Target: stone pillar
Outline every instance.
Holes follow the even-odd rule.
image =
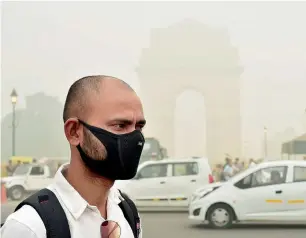
[[[234,157],[241,157],[241,134],[240,101],[240,92],[237,83],[233,82],[231,86],[227,87],[223,87],[219,85],[214,85],[216,86],[210,88],[209,92],[206,90],[207,116],[207,144],[208,156],[211,162],[215,163],[224,161],[225,155],[227,153]]]
[[[155,87],[149,83],[146,87],[142,87],[141,92],[141,97],[143,104],[145,117],[147,121],[147,124],[143,132],[144,132],[145,137],[153,137],[159,140],[162,146],[166,148],[169,156],[174,156],[174,124],[175,100],[173,95],[166,86],[161,86],[155,85]]]

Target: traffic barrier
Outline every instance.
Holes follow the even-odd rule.
[[[6,189],[4,183],[1,183],[1,204],[3,204],[7,202],[7,198]]]

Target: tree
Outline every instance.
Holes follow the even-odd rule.
[[[26,109],[21,109],[16,111],[16,156],[51,157],[65,157],[69,156],[68,148],[68,144],[64,136],[62,118],[63,106],[57,98],[45,95],[45,94],[41,92],[36,94],[26,97]],[[7,160],[11,157],[12,149],[12,129],[11,125],[12,119],[12,114],[9,114],[4,117],[1,124],[2,134],[1,142],[2,148],[1,154],[2,160]]]

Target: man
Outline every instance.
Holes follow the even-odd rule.
[[[249,168],[255,167],[256,165],[256,164],[253,158],[251,158],[249,162]]]
[[[223,174],[224,172],[224,177],[225,181],[227,181],[234,175],[234,171],[232,163],[232,160],[228,158],[227,161],[226,165],[224,167]]]
[[[225,179],[223,175],[224,175],[223,172],[223,168],[222,164],[217,164],[213,172],[213,175],[216,182],[224,181]]]
[[[242,171],[246,169],[246,166],[244,161],[241,162],[241,167]]]
[[[90,76],[77,80],[70,88],[66,100],[63,114],[65,135],[70,145],[71,153],[70,164],[61,166],[56,175],[53,182],[48,188],[55,194],[64,210],[69,223],[71,238],[81,238],[85,237],[96,238],[101,238],[101,227],[103,222],[108,221],[118,222],[122,234],[121,238],[134,238],[133,232],[119,206],[121,199],[119,191],[112,187],[115,180],[131,179],[136,173],[144,142],[141,131],[145,124],[142,105],[138,96],[127,84],[120,80],[109,76]],[[46,238],[46,229],[41,219],[31,206],[24,205],[17,211],[9,216],[1,230],[2,238]]]
[[[22,164],[20,160],[18,160],[15,166],[15,169],[21,165]]]
[[[236,158],[233,166],[234,172],[236,174],[242,171],[242,164],[240,162],[239,158]]]
[[[7,176],[12,176],[15,169],[14,165],[13,165],[11,160],[9,160],[8,165],[6,167],[7,172]]]

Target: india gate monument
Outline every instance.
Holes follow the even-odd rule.
[[[238,49],[231,44],[227,29],[209,27],[203,23],[192,20],[185,20],[163,29],[159,28],[151,31],[150,43],[149,47],[142,50],[137,72],[140,83],[140,95],[143,101],[144,109],[148,125],[145,131],[145,137],[156,137],[167,150],[170,157],[174,155],[174,129],[176,99],[183,91],[190,89],[202,94],[205,100],[206,122],[206,139],[207,157],[211,163],[223,162],[226,154],[236,157],[241,157],[241,124],[240,101],[240,89],[241,85],[240,78],[243,70],[239,63]]]

